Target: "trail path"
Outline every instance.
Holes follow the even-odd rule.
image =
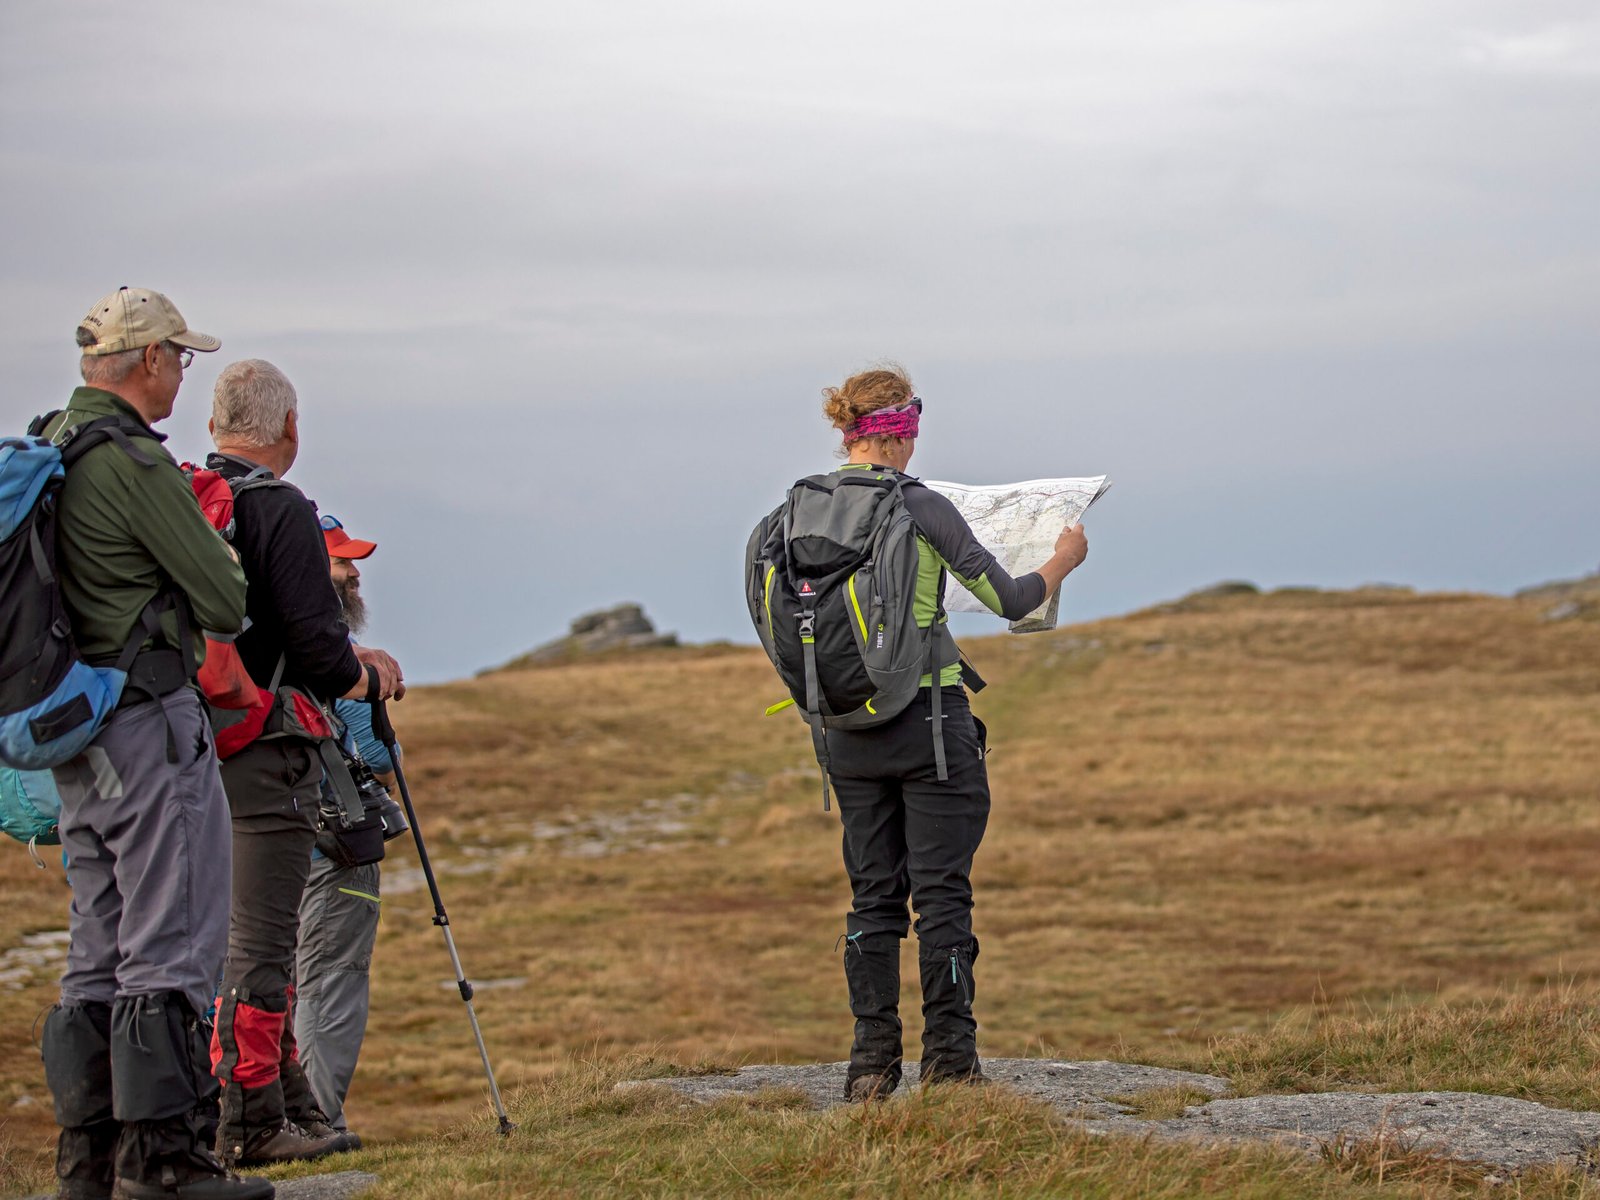
[[[1379,1094],[1347,1092],[1226,1098],[1230,1083],[1224,1078],[1129,1064],[1021,1059],[987,1059],[983,1067],[989,1080],[1050,1104],[1091,1131],[1209,1142],[1275,1141],[1314,1154],[1341,1141],[1387,1137],[1398,1146],[1427,1151],[1513,1173],[1538,1165],[1563,1163],[1595,1169],[1600,1113],[1566,1111],[1508,1097],[1454,1092]],[[846,1063],[801,1066],[751,1066],[732,1074],[652,1080],[703,1103],[776,1088],[800,1090],[820,1108],[841,1105]],[[1189,1107],[1181,1118],[1141,1119],[1113,1098],[1171,1087],[1188,1087],[1213,1099]],[[918,1081],[918,1063],[907,1063],[901,1093]]]

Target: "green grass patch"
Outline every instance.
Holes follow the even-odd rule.
[[[1378,1091],[1462,1091],[1507,1095],[1565,1108],[1592,1110],[1600,1108],[1600,1014],[1593,991],[1565,985],[1525,994],[1509,994],[1450,1005],[1426,1004],[1288,1017],[1265,1033],[1220,1039],[1198,1067],[1229,1077],[1238,1095],[1349,1090]]]

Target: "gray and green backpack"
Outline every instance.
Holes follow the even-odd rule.
[[[923,485],[893,472],[865,469],[809,476],[796,482],[783,503],[756,526],[746,547],[746,601],[763,646],[793,698],[768,708],[769,714],[794,704],[809,725],[822,774],[824,809],[829,803],[827,729],[860,730],[883,724],[900,714],[916,697],[921,678],[959,660],[959,653],[938,611],[928,629],[918,628],[915,607],[919,566],[918,531],[904,503],[902,488]],[[932,729],[940,780],[947,778],[938,687],[934,687]],[[942,595],[945,574],[941,568],[936,595]]]

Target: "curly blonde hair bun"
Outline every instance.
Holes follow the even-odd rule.
[[[834,427],[842,431],[863,416],[879,409],[903,405],[914,397],[913,385],[906,371],[896,364],[889,363],[848,377],[841,386],[825,388],[822,393],[824,414]]]

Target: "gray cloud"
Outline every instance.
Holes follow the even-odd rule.
[[[308,492],[383,543],[368,575],[375,628],[427,676],[460,674],[556,633],[583,606],[634,597],[689,635],[747,637],[735,577],[745,530],[791,478],[832,461],[817,390],[882,355],[906,362],[930,404],[917,470],[976,481],[1110,470],[1120,483],[1094,521],[1095,549],[1068,602],[1079,616],[1126,609],[1223,575],[1342,585],[1372,579],[1495,589],[1593,566],[1597,362],[1600,25],[1586,2],[1194,3],[810,6],[792,14],[750,5],[288,4],[253,10],[186,2],[124,17],[23,0],[0,8],[0,222],[9,233],[0,278],[13,317],[0,332],[8,426],[61,399],[72,382],[69,330],[94,296],[123,281],[168,290],[195,325],[224,337],[223,360],[259,354],[285,366],[305,399],[307,447],[295,475]],[[206,392],[220,362],[196,364],[170,428],[180,450],[203,451]]]

